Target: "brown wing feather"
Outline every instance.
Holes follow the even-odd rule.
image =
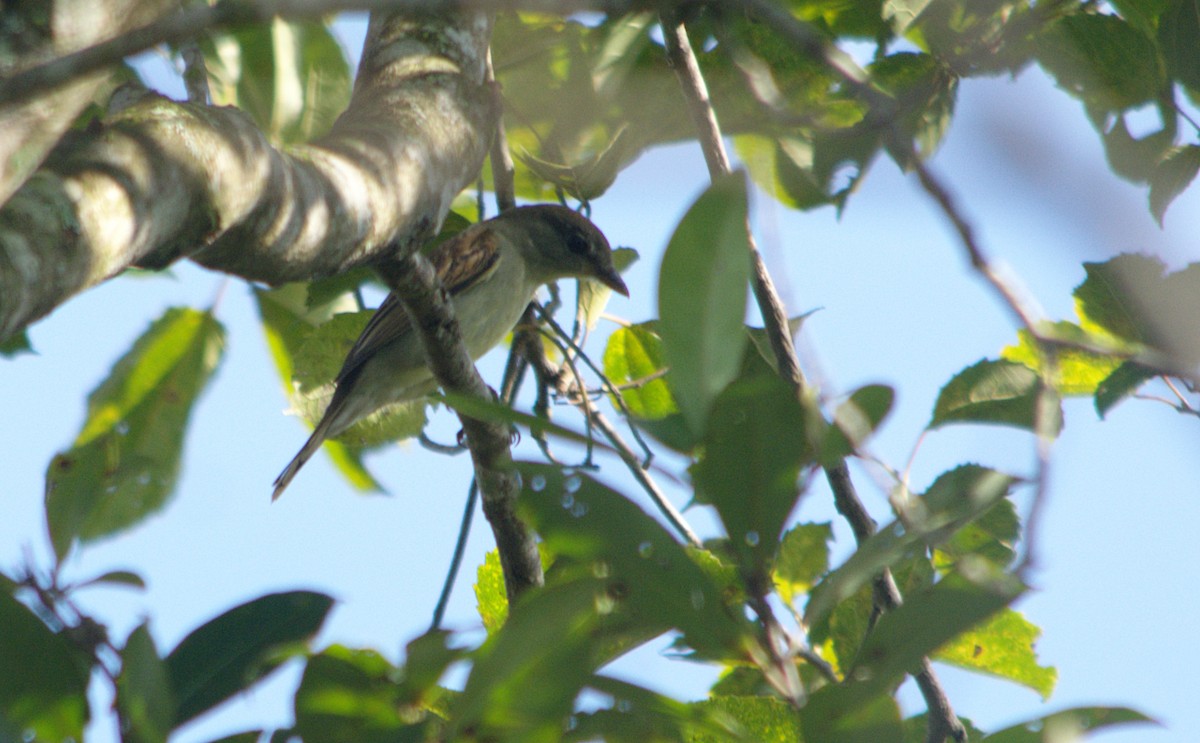
[[[452,297],[469,289],[494,271],[499,257],[499,243],[495,232],[487,226],[477,225],[443,242],[429,257],[437,275]],[[408,315],[394,293],[389,293],[370,320],[350,350],[335,380],[339,385],[382,348],[410,331],[411,325]]]

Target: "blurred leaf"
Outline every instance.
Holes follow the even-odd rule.
[[[1045,701],[1050,697],[1058,675],[1054,668],[1038,664],[1034,646],[1042,631],[1013,609],[1006,609],[996,614],[984,623],[959,636],[937,651],[935,658],[961,667],[986,673],[1015,682],[1038,692]]]
[[[749,175],[760,188],[783,204],[795,209],[811,209],[823,205],[840,203],[841,192],[830,192],[830,182],[822,182],[814,168],[813,143],[801,136],[781,135],[774,138],[756,134],[742,134],[733,138],[738,157],[747,167]]]
[[[868,67],[873,82],[895,100],[898,110],[890,123],[895,135],[905,142],[905,149],[890,148],[891,156],[904,168],[911,166],[907,145],[910,141],[919,158],[926,159],[934,153],[948,129],[956,100],[957,78],[933,55],[908,52],[897,52],[876,60]]]
[[[901,37],[909,27],[932,0],[884,0],[882,8],[882,16],[884,20],[891,21],[893,33]]]
[[[926,743],[929,727],[929,713],[923,713],[905,719],[905,743]],[[966,736],[963,743],[980,743],[986,734],[980,730],[967,718],[957,715],[966,732]]]
[[[890,386],[875,384],[859,388],[835,410],[833,425],[826,427],[820,449],[821,461],[827,465],[832,465],[853,454],[876,430],[890,411],[894,402],[894,391]]]
[[[1074,290],[1078,313],[1085,328],[1091,322],[1124,340],[1151,346],[1167,354],[1178,365],[1189,365],[1200,361],[1200,336],[1195,331],[1193,319],[1200,316],[1200,263],[1192,263],[1183,269],[1164,276],[1165,266],[1158,258],[1136,254],[1124,254],[1103,263],[1084,263],[1088,278]]]
[[[903,727],[897,702],[885,694],[866,696],[861,693],[862,684],[853,685],[841,684],[825,686],[812,695],[800,713],[803,740],[824,743],[903,743]]]
[[[1149,200],[1151,212],[1162,228],[1166,210],[1173,201],[1190,186],[1200,169],[1200,146],[1190,145],[1175,148],[1166,155],[1150,175],[1150,185]]]
[[[905,674],[915,672],[923,659],[962,633],[972,628],[1006,607],[1024,592],[1025,587],[1012,576],[992,569],[984,562],[965,570],[948,575],[927,590],[908,592],[902,605],[884,614],[864,641],[854,665],[845,674],[852,681],[840,687],[844,696],[841,701],[850,709],[890,690]]]
[[[1132,137],[1127,125],[1125,113],[1119,113],[1112,117],[1112,125],[1102,133],[1106,156],[1110,167],[1120,177],[1139,183],[1148,182],[1152,174],[1174,143],[1177,132],[1177,115],[1170,100],[1159,100],[1158,108],[1163,127],[1159,130],[1139,138]],[[1104,122],[1109,120],[1109,112],[1102,109],[1096,112],[1095,121]]]
[[[188,721],[251,686],[269,674],[285,660],[287,654],[311,638],[320,628],[333,604],[333,598],[306,590],[265,595],[231,609],[189,633],[166,658],[167,670],[177,702],[172,728]]]
[[[563,741],[589,741],[603,740],[607,743],[643,743],[647,741],[677,741],[683,743],[718,740],[725,741],[745,739],[732,734],[729,716],[705,704],[690,704],[676,700],[624,681],[597,675],[592,678],[589,685],[593,690],[612,699],[608,707],[588,713],[575,713],[568,730],[562,737]]]
[[[994,732],[984,738],[985,743],[1053,743],[1064,740],[1074,740],[1084,733],[1096,731],[1115,726],[1136,723],[1147,723],[1158,724],[1155,720],[1139,712],[1127,708],[1113,707],[1082,707],[1065,710]]]
[[[443,695],[436,683],[451,662],[463,653],[446,647],[446,633],[430,632],[409,643],[405,665],[397,669],[375,650],[358,650],[335,644],[309,659],[295,697],[295,732],[307,743],[343,743],[348,740],[363,743],[395,743],[399,741],[423,741],[441,726],[440,718],[429,713],[429,704]]]
[[[90,667],[94,660],[61,634],[53,632],[28,608],[7,591],[0,592],[0,668],[7,669],[0,674],[0,737],[9,732],[15,740],[60,741],[83,740],[84,727],[89,718],[87,691]]]
[[[230,32],[211,32],[202,41],[214,105],[236,105],[252,116],[257,124],[276,141],[287,143],[306,141],[327,132],[336,118],[348,105],[351,87],[351,73],[342,49],[326,25],[314,22],[290,22],[277,18],[268,23],[243,25]]]
[[[477,576],[474,588],[477,604],[477,609],[484,626],[490,636],[503,626],[508,614],[508,603],[502,568],[498,552],[490,549],[477,570]]]
[[[461,696],[452,705],[450,717],[458,733],[470,730],[472,737],[501,740],[557,740],[562,731],[562,721],[574,707],[574,701],[601,660],[595,657],[597,639],[611,603],[606,598],[605,580],[593,579],[554,584],[526,594],[511,611],[503,627],[492,635],[478,652]],[[458,739],[453,733],[447,739]]]
[[[1060,395],[1092,395],[1103,380],[1109,376],[1123,361],[1118,356],[1093,353],[1069,347],[1060,347],[1055,350],[1056,372],[1052,383]],[[1042,352],[1027,330],[1018,330],[1018,344],[1004,348],[1000,354],[1002,359],[1024,365],[1041,375],[1045,372]],[[1039,332],[1068,342],[1073,340],[1091,345],[1116,345],[1111,337],[1097,338],[1073,323],[1063,321],[1044,327],[1039,327]]]
[[[1200,11],[1191,0],[1166,0],[1166,6],[1158,22],[1158,43],[1170,75],[1189,89],[1193,94],[1200,93]]]
[[[1095,392],[1095,405],[1098,413],[1102,419],[1118,402],[1135,393],[1143,383],[1159,375],[1157,371],[1132,362],[1125,362],[1100,383]]]
[[[836,605],[852,596],[884,568],[889,567],[901,559],[915,546],[934,545],[950,537],[956,530],[991,508],[1006,496],[1017,480],[1012,476],[977,465],[964,465],[939,475],[921,499],[910,499],[906,516],[907,524],[895,520],[861,543],[857,550],[844,564],[827,575],[813,590],[805,610],[805,621],[811,628],[822,623]]]
[[[725,607],[721,588],[656,521],[622,495],[577,472],[565,473],[557,467],[520,463],[519,467],[524,485],[520,503],[521,511],[542,537],[548,550],[584,565],[604,566],[601,572],[612,595],[609,603],[626,608],[647,633],[658,634],[672,626],[684,633],[683,641],[706,657],[740,656],[743,644],[748,642],[748,624]]]
[[[790,604],[811,587],[829,568],[829,543],[832,539],[832,528],[829,522],[816,524],[800,524],[793,527],[784,534],[774,565],[774,584],[782,599]]]
[[[22,330],[0,341],[0,356],[7,358],[13,358],[22,354],[29,353],[34,353],[26,331]]]
[[[1164,84],[1164,73],[1153,41],[1118,16],[1095,13],[1077,13],[1060,18],[1038,41],[1038,61],[1055,79],[1059,86],[1088,103],[1107,110],[1128,109],[1154,100]]]
[[[96,577],[79,583],[75,588],[104,585],[120,586],[141,589],[146,589],[145,580],[138,574],[131,571],[116,570],[107,572]]]
[[[736,722],[742,734],[734,739],[752,741],[759,743],[801,743],[800,718],[795,708],[780,699],[761,696],[725,696],[712,696],[708,699],[694,703],[695,707],[721,713]],[[698,743],[715,743],[731,739],[727,736],[721,737],[702,734],[692,739]]]
[[[696,432],[704,432],[709,411],[719,392],[736,376],[746,338],[744,329],[749,271],[746,179],[740,171],[716,181],[694,202],[677,227],[664,254],[659,283],[659,329],[672,376],[672,390],[690,427]]]
[[[1015,557],[1015,546],[1020,535],[1020,519],[1012,501],[1004,498],[956,531],[944,542],[938,545],[936,555],[939,569],[949,570],[961,559],[971,556],[982,557],[1000,566],[1008,566]]]
[[[765,579],[778,546],[784,523],[802,494],[800,479],[802,467],[813,460],[813,451],[806,435],[806,412],[791,387],[776,375],[769,375],[735,382],[721,392],[712,408],[704,441],[705,456],[693,470],[697,499],[716,507],[744,576],[753,581]]]
[[[147,624],[143,623],[130,634],[121,653],[122,666],[117,682],[117,706],[122,724],[122,740],[137,743],[165,742],[172,728],[175,708],[165,664],[157,652]]]
[[[934,429],[949,423],[966,422],[1008,425],[1033,431],[1037,430],[1037,415],[1039,399],[1044,390],[1038,373],[1023,364],[1006,361],[983,360],[962,371],[941,389],[928,429]],[[1055,434],[1061,431],[1062,423],[1061,406],[1055,406],[1055,417],[1049,428]]]
[[[89,396],[87,418],[71,449],[55,455],[46,473],[46,519],[56,555],[62,559],[76,540],[90,542],[131,527],[162,508],[173,493],[178,477],[185,431],[194,404],[217,367],[223,352],[224,330],[211,314],[182,307],[167,310],[113,367],[108,376]]]

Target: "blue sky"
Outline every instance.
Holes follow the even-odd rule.
[[[372,646],[395,659],[403,643],[426,628],[450,554],[470,473],[466,457],[448,459],[411,445],[391,449],[369,460],[390,497],[363,497],[350,492],[321,455],[309,464],[278,503],[270,504],[270,482],[308,435],[299,422],[282,414],[288,403],[268,358],[248,287],[230,279],[217,313],[228,329],[227,357],[192,418],[180,490],[165,512],[125,535],[78,552],[67,568],[76,579],[117,568],[134,568],[150,583],[145,593],[97,588],[79,598],[121,637],[148,616],[160,650],[167,650],[194,626],[235,604],[266,592],[303,587],[329,591],[340,602],[318,642]],[[1167,723],[1163,729],[1131,728],[1094,737],[1110,743],[1184,743],[1200,733],[1200,712],[1192,699],[1200,654],[1192,637],[1200,602],[1188,579],[1200,553],[1193,531],[1200,520],[1200,423],[1153,402],[1125,401],[1101,423],[1087,399],[1066,405],[1066,428],[1055,446],[1048,505],[1041,525],[1033,591],[1017,607],[1045,631],[1038,645],[1041,661],[1058,667],[1059,685],[1049,702],[1008,683],[939,666],[956,710],[987,730],[1077,704],[1119,704],[1135,707]],[[799,337],[806,371],[834,396],[873,381],[895,386],[898,403],[870,451],[893,466],[903,468],[932,411],[938,389],[960,369],[997,353],[1016,336],[1008,315],[968,266],[947,225],[912,179],[880,160],[844,212],[792,213],[759,194],[753,222],[761,247],[792,315],[819,307]],[[1161,231],[1147,212],[1145,192],[1112,177],[1081,108],[1032,70],[1019,78],[972,81],[963,87],[951,133],[933,163],[954,189],[988,252],[1010,269],[1050,318],[1072,318],[1071,289],[1084,278],[1081,263],[1131,251],[1153,252],[1175,267],[1200,259],[1200,201],[1195,188],[1174,204]],[[30,549],[43,566],[49,553],[40,509],[45,464],[78,433],[86,395],[151,320],[168,305],[209,305],[226,279],[191,266],[179,266],[171,278],[122,279],[82,294],[30,330],[38,354],[0,363],[0,405],[9,424],[0,428],[0,462],[8,490],[0,532],[0,567],[14,568]],[[696,146],[678,146],[647,152],[594,207],[593,216],[614,244],[637,247],[643,258],[626,277],[633,297],[612,302],[610,312],[635,321],[654,316],[656,269],[671,229],[708,177]],[[913,460],[912,485],[918,490],[958,462],[975,461],[1023,474],[1033,465],[1030,437],[1004,429],[963,425],[927,435]],[[184,729],[176,741],[194,743],[253,726],[287,724],[287,697],[299,674],[291,667],[263,686]],[[661,659],[662,641],[617,665],[613,672],[681,696],[700,696],[711,677],[693,665]],[[478,633],[470,579],[491,538],[481,519],[472,533],[464,574],[450,606],[448,626]],[[849,535],[834,514],[824,486],[816,486],[795,514],[799,520],[832,520],[844,546]],[[856,481],[876,519],[888,518],[878,470],[855,465]],[[431,431],[436,438],[452,440],[458,425],[443,412]],[[608,463],[600,477],[638,497],[618,467]],[[115,740],[111,719],[92,729],[91,741]],[[502,358],[493,353],[480,368],[496,384]],[[906,712],[920,711],[919,696],[905,691]],[[517,455],[538,456],[527,440]]]

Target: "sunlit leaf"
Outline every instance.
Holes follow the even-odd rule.
[[[503,625],[508,613],[508,604],[503,572],[498,552],[494,550],[489,550],[483,562],[478,566],[476,581],[474,585],[478,613],[489,635],[495,632]]]
[[[935,658],[965,668],[1004,678],[1035,690],[1045,699],[1049,698],[1057,678],[1055,668],[1038,664],[1034,646],[1042,631],[1013,609],[1005,609],[983,623],[960,635],[937,651]]]
[[[793,603],[801,593],[805,592],[828,570],[829,556],[829,543],[833,537],[830,523],[800,524],[793,527],[784,534],[774,565],[773,575],[775,587],[785,602]]]
[[[179,473],[184,437],[193,406],[217,367],[223,352],[224,330],[210,313],[184,308],[172,308],[155,321],[114,366],[105,380],[89,395],[86,421],[72,448],[55,456],[46,474],[46,517],[56,554],[62,558],[76,541],[90,542],[132,527],[163,507],[174,492]]]
[[[1052,380],[1055,388],[1061,395],[1092,395],[1103,380],[1109,376],[1122,362],[1120,356],[1088,352],[1067,346],[1055,348],[1055,373]],[[1002,359],[1021,364],[1032,369],[1040,375],[1045,373],[1043,352],[1027,330],[1021,328],[1018,332],[1018,344],[1004,348],[1001,352]],[[1086,343],[1093,340],[1088,333],[1075,324],[1066,321],[1054,323],[1047,327],[1040,327],[1039,331],[1065,341],[1076,340]],[[1109,344],[1116,346],[1108,336],[1089,345]]]
[[[700,708],[719,712],[736,722],[742,733],[740,739],[762,743],[801,743],[800,719],[795,708],[780,699],[763,696],[723,696],[713,696],[694,705]],[[713,743],[728,741],[728,737],[707,736],[702,734],[693,739],[698,742]]]

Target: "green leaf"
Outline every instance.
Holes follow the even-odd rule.
[[[1052,743],[1063,740],[1072,740],[1084,733],[1092,732],[1119,725],[1146,723],[1158,724],[1155,720],[1135,710],[1117,707],[1082,707],[1065,710],[1003,729],[984,737],[985,743]]]
[[[1142,384],[1158,375],[1159,371],[1131,362],[1125,362],[1099,384],[1095,392],[1095,408],[1102,419],[1118,402],[1135,393]]]
[[[164,743],[172,728],[175,706],[165,665],[156,649],[147,624],[143,623],[130,634],[121,652],[122,666],[117,682],[117,705],[122,722],[123,740],[139,743]]]
[[[1058,347],[1055,352],[1055,374],[1053,378],[1053,386],[1060,395],[1093,395],[1098,387],[1123,361],[1117,354],[1100,354],[1069,347]],[[1004,348],[1001,352],[1002,359],[1024,365],[1041,375],[1045,373],[1043,352],[1027,330],[1018,330],[1018,344]],[[1069,342],[1074,341],[1096,345],[1115,345],[1115,340],[1111,336],[1097,337],[1071,322],[1061,321],[1039,328],[1040,333]]]
[[[1034,646],[1042,631],[1013,609],[1006,609],[996,614],[984,623],[960,635],[937,651],[935,658],[944,662],[1007,679],[1035,690],[1046,700],[1051,694],[1058,675],[1054,668],[1038,664]]]
[[[277,18],[268,23],[239,26],[235,31],[210,33],[203,43],[214,105],[237,105],[251,115],[259,126],[277,141],[287,143],[305,141],[325,133],[349,102],[351,83],[350,68],[341,47],[326,25],[313,22],[291,22]]]
[[[884,0],[882,10],[882,17],[886,20],[891,21],[893,33],[900,37],[933,0]]]
[[[801,524],[793,527],[784,534],[774,565],[773,575],[775,587],[785,602],[792,603],[811,587],[828,570],[829,558],[829,543],[832,539],[832,528],[829,522],[815,524]]]
[[[1195,3],[1188,0],[1167,0],[1166,7],[1158,21],[1158,43],[1170,75],[1184,85],[1194,94],[1200,92],[1200,12]]]
[[[602,579],[583,579],[552,585],[526,594],[512,609],[503,627],[491,636],[475,656],[475,662],[462,694],[452,704],[449,718],[457,729],[445,739],[458,739],[457,733],[469,730],[474,738],[504,740],[558,740],[563,720],[574,706],[574,701],[596,668],[606,659],[597,658],[597,643],[613,604]]]
[[[821,206],[840,203],[841,193],[830,193],[830,183],[822,180],[814,170],[813,143],[804,137],[784,135],[770,137],[754,134],[743,134],[733,138],[739,160],[745,163],[751,178],[762,190],[790,208],[805,210]]]
[[[1091,13],[1079,13],[1060,18],[1038,41],[1037,53],[1039,62],[1056,80],[1059,86],[1088,103],[1106,110],[1122,110],[1150,102],[1158,95],[1164,83],[1164,74],[1154,42],[1136,28],[1117,16]]]
[[[910,140],[919,157],[923,159],[932,155],[948,130],[956,100],[957,78],[945,64],[932,55],[908,52],[898,52],[876,60],[869,68],[873,82],[898,102],[898,109],[891,124],[899,138],[906,142],[906,146],[901,148],[890,146],[889,151],[898,164],[905,168],[912,165],[907,145]]]
[[[93,660],[61,634],[53,632],[28,608],[7,591],[0,591],[0,666],[6,671],[0,674],[0,738],[7,734],[15,740],[29,739],[51,741],[82,740],[84,727],[89,718],[87,691],[90,670]]]
[[[249,687],[273,671],[295,648],[308,640],[319,630],[333,603],[333,598],[307,590],[265,595],[231,609],[189,633],[166,658],[167,671],[177,700],[173,728],[188,721]]]
[[[431,632],[409,643],[405,665],[398,669],[376,651],[333,645],[309,659],[294,700],[295,733],[307,743],[343,743],[347,741],[375,743],[428,740],[423,731],[440,727],[440,718],[429,713],[429,706],[442,696],[442,690],[435,685],[450,663],[462,655],[462,651],[447,648],[445,633]]]
[[[477,604],[477,610],[489,636],[503,626],[508,614],[508,602],[502,567],[497,550],[490,550],[478,568],[476,581],[474,588]]]
[[[890,386],[876,384],[864,386],[852,393],[849,399],[839,405],[834,415],[834,425],[827,427],[820,448],[821,461],[827,465],[833,465],[855,452],[876,430],[890,411],[894,402],[894,391]]]
[[[851,597],[884,568],[894,565],[918,546],[935,545],[949,538],[953,533],[976,517],[992,508],[1006,496],[1017,480],[1010,475],[976,465],[964,465],[939,476],[920,499],[909,499],[905,523],[898,520],[891,522],[862,543],[854,554],[841,566],[826,576],[813,590],[805,610],[805,621],[811,628],[821,624],[837,604]]]
[[[354,300],[345,291],[336,298],[327,296],[319,303],[310,306],[310,291],[302,284],[289,284],[273,290],[254,289],[254,295],[259,311],[271,356],[292,406],[299,411],[307,408],[312,417],[323,411],[313,399],[318,395],[303,395],[293,379],[297,356],[314,327],[329,320],[335,312],[349,309],[354,306]],[[338,469],[352,486],[361,491],[381,491],[382,487],[366,469],[362,459],[362,451],[336,440],[326,442],[324,448]],[[335,362],[330,361],[325,367],[327,375],[323,381],[330,382],[341,366],[330,369]],[[310,423],[315,424],[315,419],[310,417]]]
[[[146,589],[145,580],[138,574],[131,571],[116,570],[107,572],[96,577],[77,584],[76,588],[107,585],[126,587],[140,589]]]
[[[982,557],[1000,566],[1008,566],[1015,557],[1015,546],[1020,535],[1020,519],[1012,501],[1004,498],[956,531],[950,538],[938,546],[935,556],[938,568],[944,571],[952,568],[959,560],[972,556]]]
[[[825,686],[812,695],[800,713],[803,740],[824,743],[903,743],[903,726],[898,705],[894,699],[884,693],[866,697],[860,693],[860,685],[841,685]]]
[[[717,510],[744,575],[753,581],[765,578],[775,554],[785,522],[802,494],[800,479],[802,468],[813,461],[813,451],[806,435],[806,412],[792,388],[778,376],[766,375],[734,382],[719,395],[712,409],[704,442],[704,457],[692,471],[698,500],[713,505]]]
[[[725,741],[746,739],[736,735],[728,715],[706,704],[690,704],[672,699],[631,683],[597,675],[589,683],[590,688],[612,700],[607,707],[593,712],[573,715],[570,727],[561,741],[592,741],[603,740],[607,743],[640,743],[644,741],[677,741],[681,743],[696,743],[700,741]]]
[[[64,557],[76,540],[90,542],[130,528],[162,508],[174,491],[179,472],[184,435],[193,406],[217,367],[223,352],[224,330],[210,313],[184,308],[168,309],[113,367],[108,376],[89,396],[87,418],[72,448],[55,456],[46,473],[46,518],[57,557]]]
[[[705,431],[708,413],[717,395],[737,374],[746,337],[744,329],[749,271],[746,180],[740,172],[714,182],[692,205],[679,224],[666,249],[660,273],[659,295],[660,331],[667,360],[671,367],[673,392],[690,427],[696,432]]]
[[[685,642],[706,657],[739,656],[749,630],[744,618],[735,615],[722,601],[723,586],[700,567],[660,524],[620,494],[577,472],[564,472],[557,467],[522,463],[518,464],[524,485],[519,509],[540,534],[549,552],[583,565],[603,565],[603,574],[613,593],[611,604],[626,608],[646,632],[654,635],[673,627],[683,632]]]
[[[928,429],[933,429],[949,423],[966,422],[1008,425],[1033,431],[1037,430],[1039,398],[1045,391],[1040,377],[1036,372],[1023,364],[1006,361],[983,360],[959,373],[941,389]],[[1061,406],[1056,406],[1050,429],[1055,435],[1061,430],[1062,422]]]
[[[1186,268],[1164,276],[1165,266],[1158,258],[1136,254],[1124,254],[1103,263],[1084,263],[1088,278],[1074,290],[1078,312],[1085,327],[1093,323],[1124,340],[1151,346],[1167,354],[1177,364],[1187,365],[1200,361],[1200,337],[1195,332],[1193,319],[1200,316],[1200,263],[1189,264]]]
[[[736,722],[742,733],[741,739],[763,743],[800,743],[804,740],[801,733],[800,717],[794,707],[780,699],[761,696],[713,696],[706,700],[694,703],[697,708],[720,713]],[[693,739],[699,743],[717,743],[730,738],[702,735]]]
[[[1022,594],[1025,588],[1016,578],[994,569],[986,563],[981,562],[949,575],[926,590],[908,592],[902,605],[882,616],[863,643],[856,662],[845,674],[854,681],[843,686],[846,696],[843,702],[850,708],[892,688],[904,675],[918,670],[923,659],[958,636],[1005,608]]]
[[[12,335],[0,342],[0,356],[7,358],[12,358],[25,353],[34,353],[26,331],[23,330]]]
[[[621,391],[621,396],[632,414],[642,419],[659,420],[678,413],[679,409],[663,375],[666,370],[666,362],[661,339],[655,330],[655,323],[643,323],[618,328],[610,335],[604,352],[603,363],[605,374],[616,386],[628,386]]]
[[[1166,210],[1170,204],[1191,185],[1200,169],[1200,146],[1188,145],[1175,148],[1164,157],[1150,175],[1149,203],[1151,212],[1162,228]]]

